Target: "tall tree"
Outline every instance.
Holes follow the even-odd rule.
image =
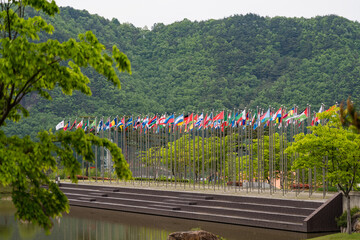
[[[94,157],[91,147],[94,143],[107,148],[112,152],[116,172],[120,178],[129,178],[131,173],[120,149],[108,140],[98,138],[91,134],[86,135],[82,129],[72,132],[61,131],[54,133],[49,131],[38,132],[38,138],[35,142],[27,136],[20,138],[16,136],[10,137],[5,134],[3,129],[8,121],[19,121],[22,117],[26,117],[30,114],[22,104],[24,97],[30,94],[36,94],[44,99],[51,100],[50,92],[56,87],[60,88],[64,94],[70,95],[76,90],[87,95],[91,95],[88,78],[81,72],[81,68],[91,67],[104,76],[112,83],[120,89],[120,83],[114,65],[120,71],[126,71],[131,73],[130,62],[125,54],[121,52],[116,46],[112,47],[111,56],[91,31],[78,35],[78,40],[70,39],[61,43],[56,40],[39,41],[39,32],[52,33],[53,27],[46,23],[40,16],[25,18],[25,7],[31,7],[53,17],[60,10],[54,1],[40,0],[0,0],[0,6],[1,10],[0,15],[0,185],[12,186],[12,201],[17,209],[16,216],[20,219],[33,222],[48,230],[52,227],[51,219],[60,216],[62,212],[69,211],[68,200],[55,183],[49,180],[44,171],[49,170],[56,170],[58,161],[63,165],[73,181],[77,180],[75,175],[80,172],[80,165],[74,157],[73,150],[87,161],[92,162]]]
[[[319,114],[321,118],[330,119],[326,125],[320,125],[311,127],[312,134],[299,134],[295,136],[295,142],[285,150],[288,153],[299,153],[299,157],[294,161],[292,169],[310,168],[317,167],[326,169],[326,179],[331,182],[336,184],[342,192],[347,200],[346,202],[347,210],[347,233],[351,233],[350,197],[350,191],[353,190],[354,185],[360,182],[360,135],[355,133],[342,125],[338,114],[339,108],[332,108],[332,110]]]

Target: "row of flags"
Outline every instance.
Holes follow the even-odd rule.
[[[108,130],[112,128],[127,128],[132,127],[134,130],[140,128],[145,130],[153,128],[157,126],[158,128],[168,126],[185,126],[185,131],[189,131],[194,129],[211,128],[221,128],[222,130],[227,127],[236,127],[249,125],[253,127],[254,130],[263,123],[265,128],[272,121],[280,126],[278,127],[286,126],[291,123],[296,123],[301,124],[302,121],[309,118],[310,114],[308,107],[298,115],[296,107],[287,112],[282,108],[280,107],[278,111],[272,112],[270,108],[264,113],[256,112],[252,114],[244,110],[241,112],[231,112],[227,114],[223,111],[213,117],[213,113],[204,115],[203,113],[194,115],[194,113],[186,115],[182,114],[176,117],[174,114],[168,116],[164,115],[159,116],[140,118],[140,116],[136,118],[130,117],[126,122],[124,116],[121,120],[116,116],[111,122],[109,117],[105,123],[102,119],[97,124],[95,119],[90,125],[90,119],[84,120],[83,118],[78,124],[76,118],[72,125],[69,120],[66,124],[64,119],[56,125],[56,130],[62,129],[65,131],[81,128],[85,131],[89,130],[91,132],[96,130],[96,132]],[[319,120],[315,113],[312,118],[311,125],[318,124]],[[317,113],[320,113],[324,111],[323,104]],[[335,105],[327,110],[328,111],[335,107]]]

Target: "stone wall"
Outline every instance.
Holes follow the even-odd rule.
[[[356,207],[360,208],[360,192],[350,192],[350,208],[352,208],[356,206]],[[346,199],[343,195],[343,211],[346,211]]]

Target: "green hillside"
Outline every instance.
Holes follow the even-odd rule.
[[[7,131],[10,134],[35,134],[39,129],[54,127],[58,121],[64,118],[79,116],[107,116],[154,113],[217,110],[260,106],[265,108],[269,105],[277,107],[284,105],[288,107],[298,104],[301,109],[309,102],[316,111],[322,102],[328,106],[346,99],[351,95],[356,101],[360,92],[360,24],[334,15],[307,19],[303,18],[263,17],[253,14],[232,16],[224,19],[193,22],[185,20],[168,25],[156,24],[150,30],[137,28],[127,23],[119,23],[116,19],[110,20],[68,7],[61,9],[61,13],[54,18],[42,16],[56,28],[52,36],[42,35],[42,42],[50,37],[63,41],[89,30],[93,31],[102,43],[110,48],[114,43],[130,58],[132,65],[132,75],[120,74],[122,87],[120,91],[92,71],[83,69],[91,79],[92,97],[75,93],[71,96],[64,96],[58,91],[52,92],[53,102],[41,100],[35,95],[29,96],[24,102],[27,108],[31,110],[29,118],[16,125],[9,124]],[[28,8],[28,16],[33,16],[36,12]]]

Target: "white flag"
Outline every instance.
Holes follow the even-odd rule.
[[[56,125],[56,130],[58,130],[64,128],[64,120],[60,122]]]

